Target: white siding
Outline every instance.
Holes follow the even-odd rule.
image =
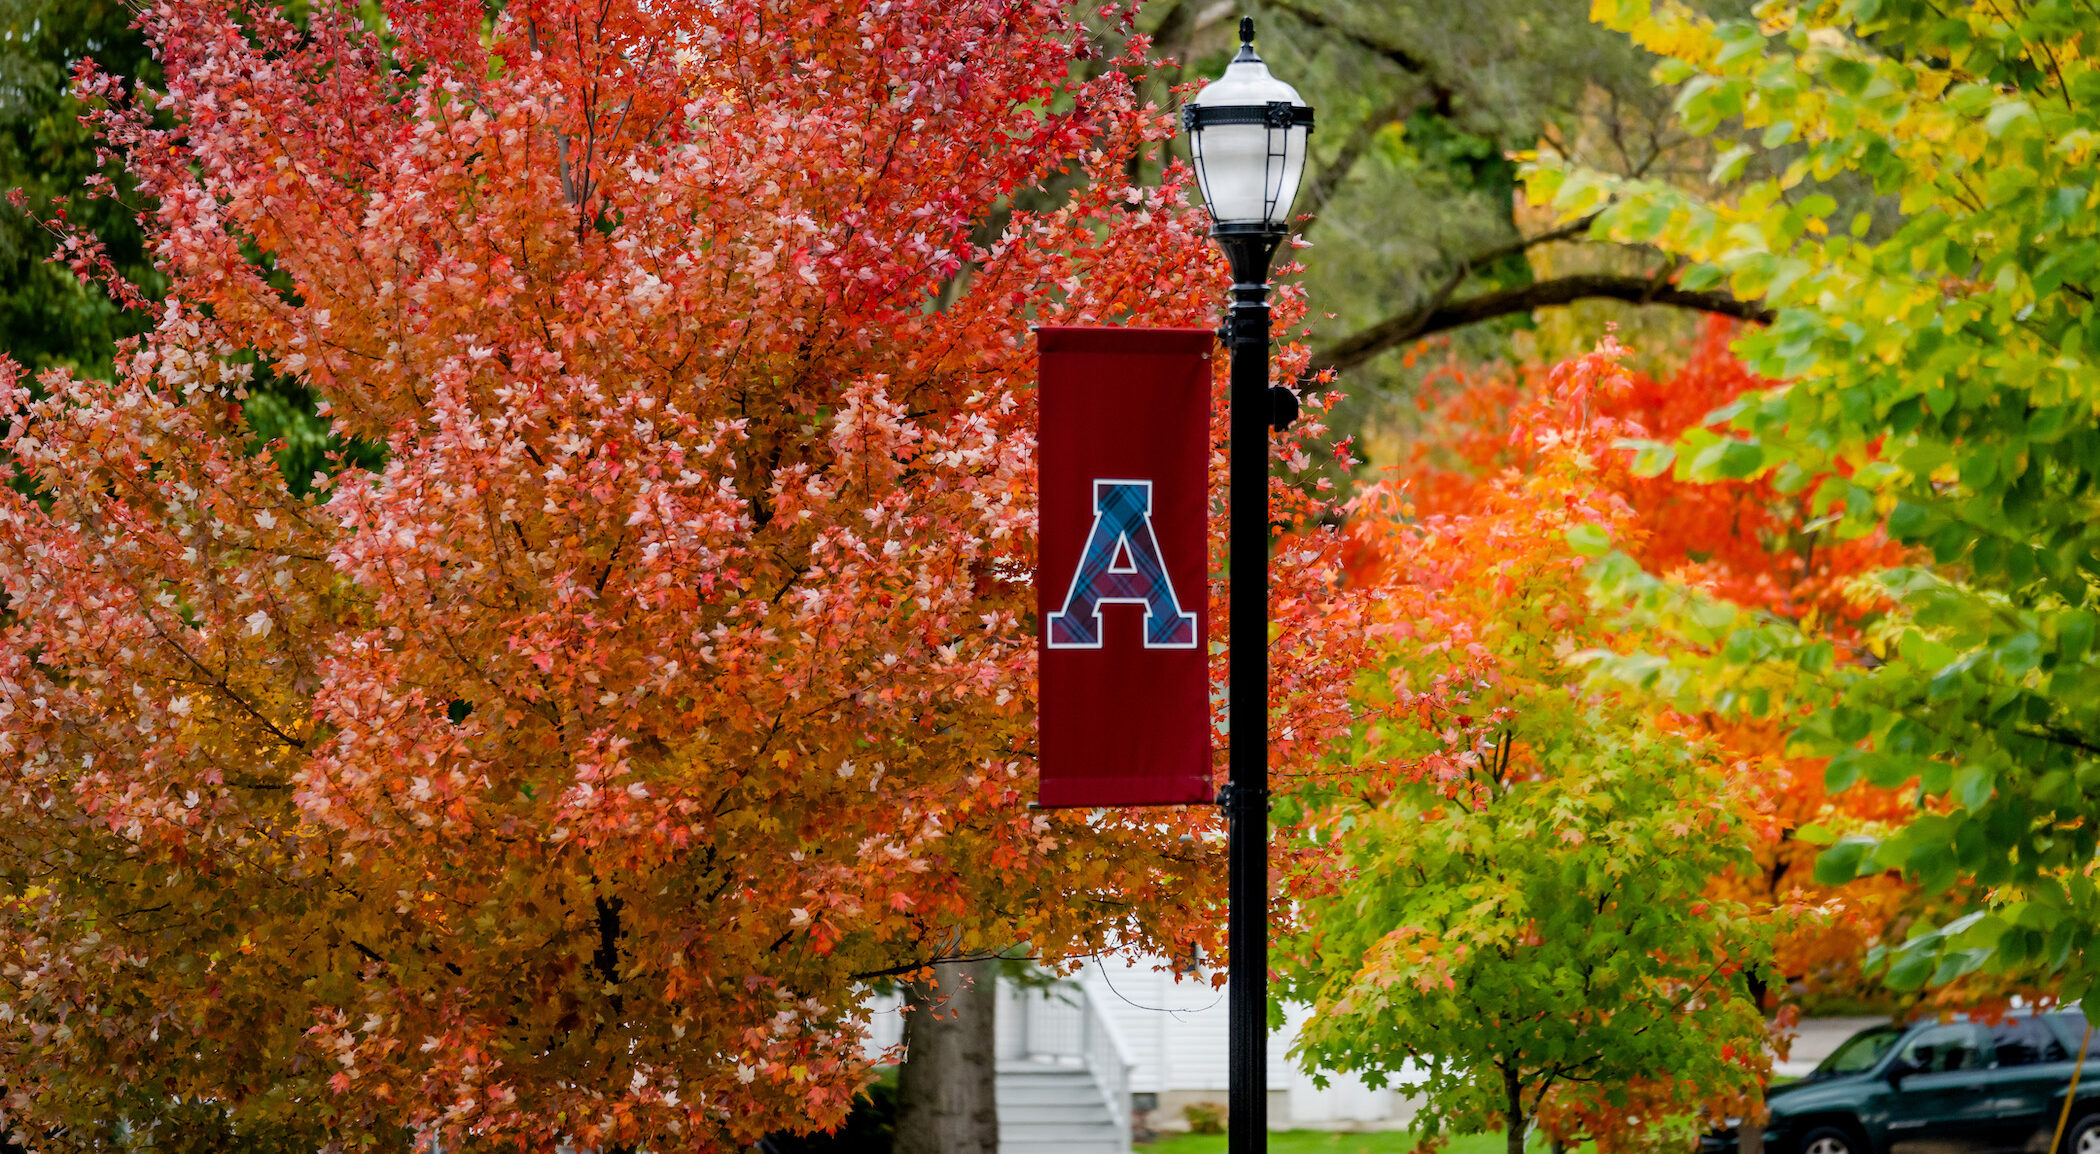
[[[1129,1088],[1136,1093],[1183,1091],[1216,1092],[1221,1099],[1228,1086],[1228,1016],[1224,989],[1212,987],[1205,976],[1175,977],[1158,959],[1108,957],[1087,963],[1078,976],[1096,1007],[1113,1021],[1133,1063]],[[1412,1114],[1403,1096],[1390,1089],[1371,1090],[1357,1077],[1331,1074],[1326,1089],[1316,1087],[1311,1076],[1296,1070],[1289,1049],[1308,1013],[1304,1006],[1286,1008],[1286,1028],[1270,1033],[1267,1077],[1272,1090],[1289,1091],[1288,1117],[1272,1117],[1272,1125],[1338,1126],[1392,1124]],[[1016,1056],[1018,1033],[1013,1027],[1021,1007],[1020,992],[1002,981],[998,1001],[998,1054],[1003,1060]],[[894,995],[873,999],[871,1051],[896,1044],[901,1036],[901,1011]]]
[[[895,994],[879,994],[870,996],[870,1033],[865,1051],[870,1058],[879,1057],[901,1043],[903,1030],[902,998]]]
[[[1207,975],[1176,978],[1158,959],[1142,958],[1132,960],[1110,957],[1088,963],[1080,976],[1099,1005],[1112,1015],[1133,1053],[1137,1068],[1133,1078],[1133,1091],[1227,1090],[1229,1019],[1224,989],[1211,986]],[[1288,1030],[1271,1032],[1267,1068],[1271,1085],[1281,1088],[1289,1076],[1288,1046],[1293,1035]]]
[[[1175,978],[1156,958],[1108,958],[1089,963],[1079,976],[1098,1005],[1113,1018],[1129,1046],[1135,1066],[1131,1087],[1134,1092],[1227,1091],[1229,1082],[1229,1017],[1223,988],[1213,988],[1204,977]],[[1270,1033],[1268,1052],[1268,1083],[1272,1089],[1289,1091],[1289,1118],[1271,1118],[1274,1125],[1341,1126],[1398,1122],[1411,1114],[1403,1096],[1389,1089],[1371,1090],[1357,1076],[1330,1075],[1328,1088],[1316,1087],[1312,1076],[1298,1071],[1289,1050],[1309,1012],[1305,1006],[1288,1006],[1285,1028]]]
[[[1167,1049],[1166,1016],[1141,1008],[1164,1005],[1170,976],[1143,966],[1134,966],[1121,959],[1109,958],[1102,962],[1089,964],[1080,977],[1095,1005],[1113,1022],[1130,1053],[1133,1065],[1131,1090],[1137,1093],[1156,1093],[1168,1088],[1162,1081]]]
[[[1291,1124],[1323,1126],[1402,1121],[1412,1115],[1412,1109],[1401,1095],[1391,1088],[1371,1089],[1356,1075],[1333,1073],[1327,1075],[1328,1087],[1318,1087],[1312,1075],[1303,1072],[1293,1063],[1284,1080],[1271,1084],[1289,1088]],[[1294,1038],[1298,1029],[1310,1015],[1310,1007],[1289,1004],[1286,1008],[1288,1032]]]

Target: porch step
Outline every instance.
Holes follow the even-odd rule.
[[[1000,1123],[1000,1147],[1002,1154],[1129,1154],[1128,1130],[1118,1125],[1093,1076],[1082,1067],[1035,1063],[1001,1063],[996,1072],[996,1094]]]

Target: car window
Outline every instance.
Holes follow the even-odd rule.
[[[1814,1076],[1831,1076],[1864,1072],[1874,1067],[1902,1036],[1903,1031],[1893,1027],[1883,1026],[1867,1029],[1849,1038],[1819,1064],[1814,1071]]]
[[[1957,1023],[1928,1027],[1913,1035],[1903,1043],[1898,1057],[1911,1069],[1918,1072],[1940,1073],[1982,1069],[1986,1064],[1986,1052],[1980,1030],[1972,1024]]]
[[[2056,1037],[2039,1018],[2028,1017],[1997,1024],[1989,1028],[1994,1060],[2001,1067],[2068,1061],[2070,1056]]]

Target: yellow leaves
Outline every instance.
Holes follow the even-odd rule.
[[[1947,69],[1928,67],[1919,67],[1913,72],[1917,96],[1921,105],[1928,105],[1938,101],[1944,96],[1957,79],[1954,72]]]
[[[1617,27],[1645,15],[1650,6],[1645,0],[1591,0],[1590,19],[1595,22]]]
[[[1600,183],[1584,181],[1570,185],[1563,181],[1552,197],[1555,208],[1566,218],[1576,218],[1591,212],[1606,201],[1606,188]]]
[[[2096,139],[2100,139],[2091,128],[2080,127],[2059,135],[2052,145],[2053,150],[2063,157],[2066,163],[2073,166],[2082,166],[2090,163],[2095,150]]]
[[[1659,5],[1650,0],[1592,0],[1591,18],[1597,22],[1630,34],[1634,41],[1659,56],[1700,64],[1710,59],[1719,47],[1710,22],[1675,0],[1663,0]]]

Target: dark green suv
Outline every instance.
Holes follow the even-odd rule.
[[[1803,1081],[1773,1088],[1768,1095],[1770,1118],[1762,1134],[1766,1154],[1971,1154],[2045,1150],[2059,1116],[2086,1023],[2079,1011],[2019,1014],[1995,1022],[1969,1018],[1867,1029],[1844,1042]],[[2089,1058],[2059,1154],[2100,1154],[2100,1052]],[[1736,1154],[1739,1135],[1730,1127],[1702,1139],[1702,1154]]]

